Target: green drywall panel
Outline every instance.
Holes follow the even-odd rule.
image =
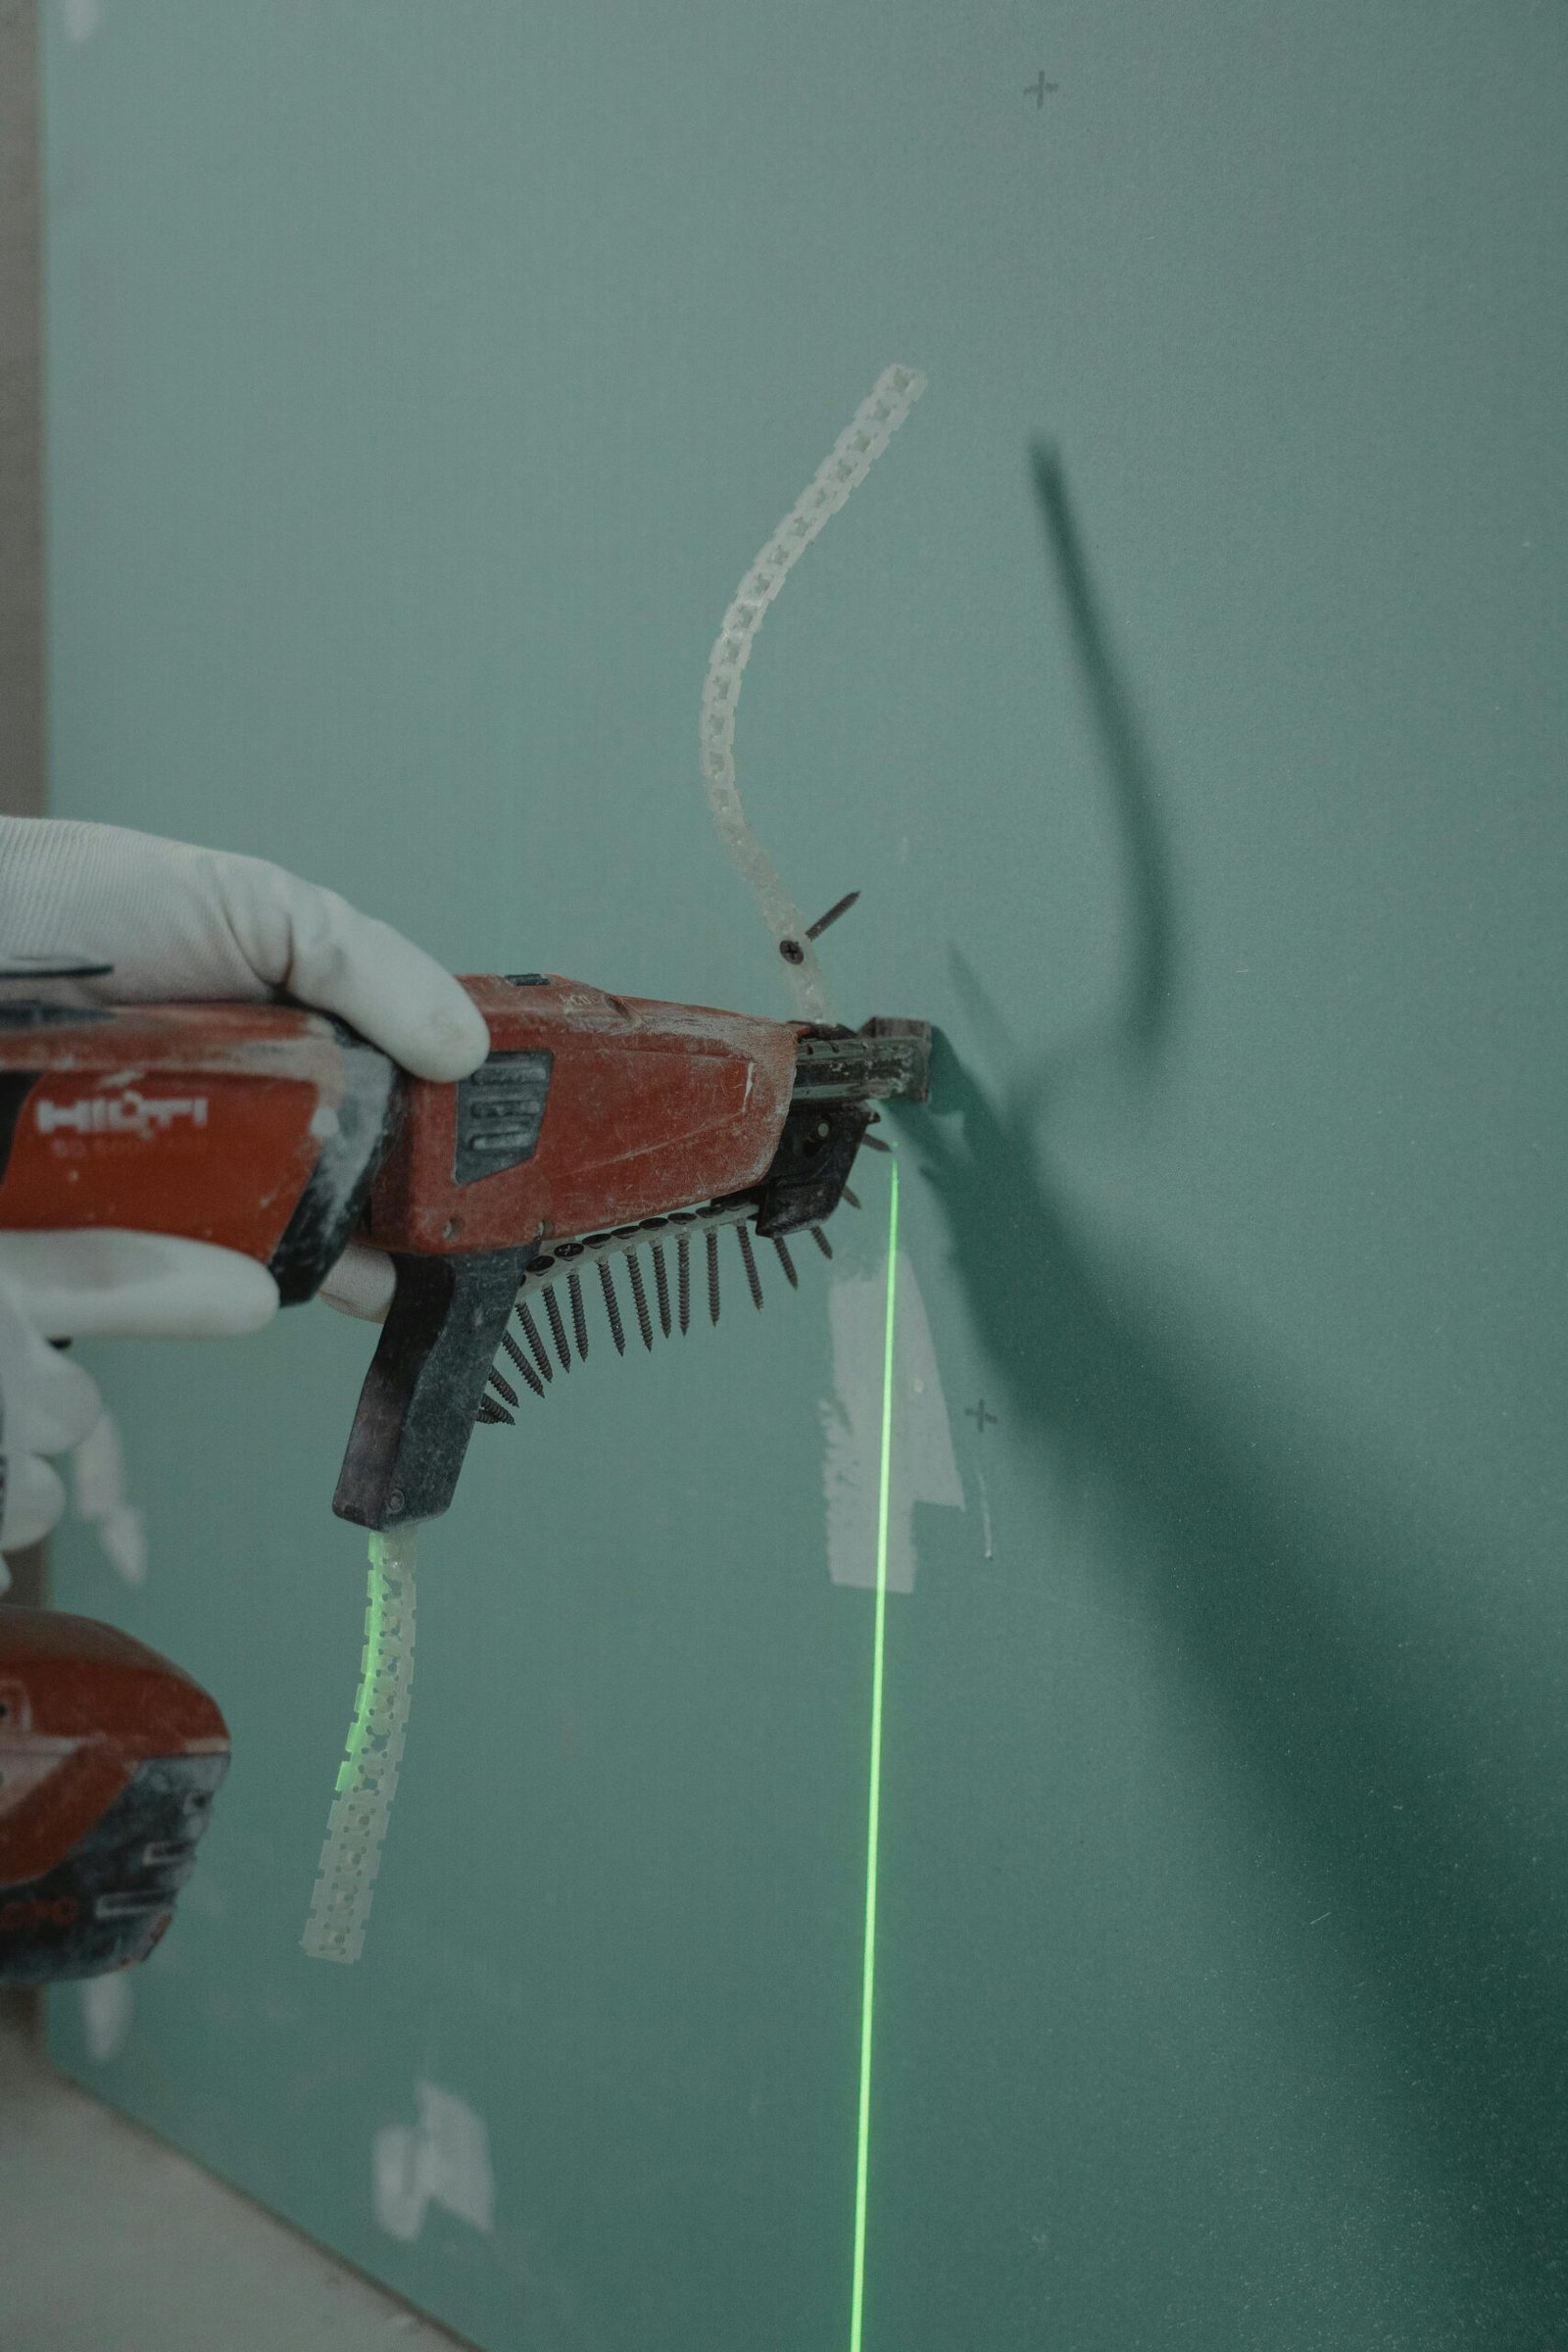
[[[459,969],[561,968],[617,989],[788,1013],[784,976],[713,832],[698,777],[697,706],[710,647],[741,575],[886,365],[928,377],[909,421],[785,587],[748,669],[736,735],[741,791],[803,906],[864,895],[823,950],[842,1013],[930,1016],[948,1041],[937,1113],[900,1119],[904,1244],[889,1522],[914,1589],[889,1592],[864,2352],[1544,2346],[1568,2336],[1563,1242],[1564,19],[1531,4],[1001,6],[415,5],[413,0],[70,0],[46,10],[48,392],[54,808],[274,857],[387,916]],[[873,1313],[886,1248],[887,1163],[869,1163],[834,1265],[642,1362],[594,1354],[514,1432],[481,1432],[455,1509],[424,1541],[413,1730],[364,1960],[334,1969],[298,1947],[360,1654],[363,1546],[327,1508],[368,1334],[315,1307],[241,1345],[93,1348],[149,1531],[148,1578],[126,1586],[83,1528],[59,1545],[58,1594],[183,1659],[227,1709],[236,1760],[174,1932],[125,1994],[56,2000],[56,2049],[84,2081],[494,2352],[716,2352],[851,2346],[873,1593],[830,1573],[829,1488],[876,1476],[855,1435],[881,1404],[834,1336]]]

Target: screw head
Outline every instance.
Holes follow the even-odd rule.
[[[792,938],[787,938],[779,941],[779,951],[782,957],[791,964],[799,965],[805,962],[805,950],[800,942]]]
[[[394,1513],[401,1513],[405,1507],[406,1501],[405,1492],[400,1488],[394,1487],[389,1493],[387,1498],[388,1510]]]

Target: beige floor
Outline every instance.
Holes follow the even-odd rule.
[[[0,1993],[0,2345],[4,2352],[449,2352],[459,2340],[402,2305],[311,2242],[53,2073],[34,2043],[26,2008]]]

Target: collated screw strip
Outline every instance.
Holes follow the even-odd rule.
[[[626,1352],[626,1327],[613,1278],[614,1262],[623,1264],[630,1286],[640,1337],[650,1352],[654,1345],[654,1320],[640,1251],[646,1245],[654,1263],[661,1327],[667,1338],[672,1328],[670,1284],[662,1244],[667,1237],[676,1241],[679,1327],[684,1334],[690,1326],[691,1242],[700,1233],[706,1241],[710,1313],[718,1320],[720,1280],[718,1236],[726,1227],[735,1229],[751,1296],[760,1309],[764,1300],[748,1219],[757,1207],[750,1196],[735,1197],[560,1245],[554,1252],[542,1255],[523,1273],[514,1309],[533,1351],[533,1359],[509,1330],[501,1338],[501,1349],[533,1394],[542,1398],[554,1373],[545,1342],[529,1306],[540,1299],[549,1318],[564,1368],[571,1363],[565,1328],[554,1288],[567,1262],[566,1282],[580,1353],[587,1355],[587,1331],[583,1282],[590,1269],[598,1273],[614,1347],[621,1355]],[[489,1373],[489,1386],[476,1410],[477,1424],[514,1426],[518,1394],[498,1362]],[[773,1241],[789,1282],[798,1288],[798,1277],[783,1242]]]
[[[320,1858],[318,1880],[301,1944],[310,1956],[351,1963],[361,1956],[409,1719],[414,1659],[416,1529],[370,1537],[366,1635],[359,1695]]]

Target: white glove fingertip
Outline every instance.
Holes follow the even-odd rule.
[[[244,1336],[263,1328],[274,1318],[280,1303],[276,1281],[267,1268],[240,1253],[215,1250],[212,1257],[225,1261],[220,1267],[191,1267],[179,1285],[160,1289],[159,1314],[163,1314],[163,1299],[169,1300],[171,1316],[176,1307],[180,1317],[176,1330],[172,1320],[159,1322],[158,1329],[177,1337],[218,1338]],[[192,1249],[209,1247],[192,1243]]]
[[[0,1420],[7,1458],[16,1462],[30,1454],[65,1450],[80,1442],[95,1424],[102,1409],[98,1390],[88,1374],[44,1339],[28,1316],[20,1294],[0,1268]]]
[[[7,1426],[8,1442],[22,1451],[52,1454],[68,1451],[83,1442],[98,1424],[103,1409],[100,1392],[84,1368],[31,1334],[23,1361],[25,1386],[12,1404]]]
[[[384,1321],[390,1308],[397,1281],[391,1259],[385,1253],[363,1245],[350,1244],[324,1280],[318,1295],[331,1307],[353,1317],[377,1323]]]
[[[66,1490],[56,1471],[35,1455],[24,1452],[7,1456],[4,1511],[0,1518],[0,1549],[17,1550],[41,1540],[57,1525],[66,1508]]]
[[[418,1023],[409,1025],[398,1058],[416,1075],[443,1082],[455,1082],[471,1074],[487,1057],[490,1051],[490,1031],[477,1006],[453,977],[436,967],[439,976],[450,985],[451,997],[437,1004]]]
[[[337,946],[334,1008],[415,1076],[449,1083],[469,1075],[486,1057],[491,1047],[487,1022],[459,981],[432,957],[388,925],[344,906]],[[327,994],[314,995],[301,975],[300,993],[325,1004]]]
[[[72,1231],[0,1233],[0,1266],[33,1327],[50,1338],[100,1336],[220,1337],[241,1335],[263,1327],[278,1309],[277,1286],[266,1267],[234,1250],[178,1237],[96,1228]]]
[[[467,1075],[485,1058],[490,1047],[484,1018],[450,971],[397,930],[352,906],[336,893],[279,869],[234,860],[225,869],[225,887],[237,937],[256,936],[256,968],[310,1004],[340,1016],[416,1076],[449,1082]],[[280,946],[286,956],[285,968],[276,969]]]

